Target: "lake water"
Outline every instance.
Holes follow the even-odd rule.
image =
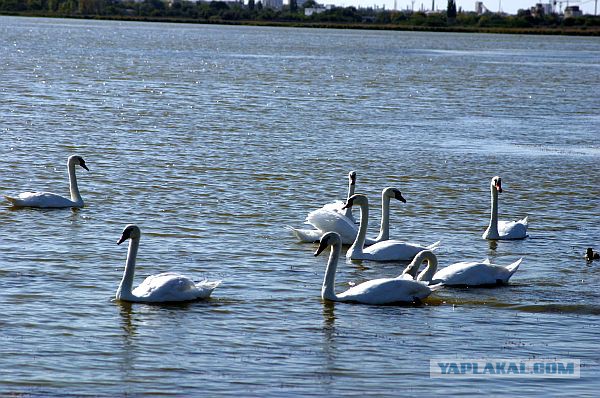
[[[74,152],[84,157],[91,171],[78,170],[79,184],[86,206],[79,211],[0,208],[0,394],[34,396],[172,396],[409,395],[476,394],[534,396],[541,394],[595,396],[600,386],[600,260],[588,264],[583,257],[587,246],[600,250],[600,41],[596,38],[269,28],[0,17],[0,194],[14,194],[28,190],[48,190],[68,195],[66,158]],[[320,292],[327,256],[313,257],[317,245],[297,243],[284,226],[301,227],[308,212],[347,194],[347,172],[357,170],[357,190],[371,198],[370,236],[376,234],[381,189],[391,185],[401,190],[408,203],[391,203],[391,237],[429,244],[440,239],[439,266],[487,257],[501,265],[525,258],[508,286],[490,289],[443,289],[419,306],[372,306],[322,302]],[[112,299],[122,275],[127,249],[115,243],[127,223],[136,223],[143,229],[135,284],[150,274],[171,270],[195,277],[224,280],[210,301],[175,305],[120,304]],[[581,378],[429,378],[430,360],[438,358],[580,359]],[[529,239],[494,244],[480,238],[489,219],[489,181],[495,174],[503,177],[500,219],[530,218]],[[337,275],[338,292],[353,282],[399,274],[405,263],[341,263]]]

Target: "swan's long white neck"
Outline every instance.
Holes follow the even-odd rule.
[[[118,299],[127,299],[132,297],[132,289],[135,270],[136,259],[139,246],[140,238],[132,238],[130,240],[125,268],[121,282],[117,290],[116,297]]]
[[[490,238],[495,238],[499,237],[498,228],[498,192],[495,186],[492,184],[490,188],[491,194],[491,209],[490,222],[488,227],[487,236]]]
[[[382,213],[381,218],[380,231],[378,236],[375,240],[378,242],[386,240],[389,240],[389,228],[390,228],[389,224],[390,210],[389,211],[390,205],[390,197],[383,192],[382,193]]]
[[[409,274],[414,280],[426,282],[432,282],[433,277],[437,270],[438,264],[437,258],[433,252],[427,250],[419,253],[407,267],[402,274]],[[417,273],[423,261],[427,261],[427,266],[417,277]]]
[[[348,194],[346,202],[348,201],[350,197],[354,195],[355,191],[355,184],[352,179],[353,178],[349,178],[349,181]],[[350,218],[352,213],[352,209],[353,208],[349,207],[345,209],[344,217],[345,216],[349,218]]]
[[[369,212],[368,209],[368,201],[366,197],[358,197],[354,199],[354,204],[358,204],[360,207],[360,219],[359,230],[356,238],[352,246],[350,247],[349,252],[353,253],[356,255],[362,254],[366,238],[366,232],[367,234]]]
[[[330,255],[328,261],[327,265],[324,279],[322,287],[321,295],[323,299],[334,301],[338,299],[334,289],[335,287],[335,275],[337,268],[338,261],[341,254],[342,244],[338,239],[331,247]]]
[[[75,169],[75,165],[76,159],[70,158],[67,165],[68,169],[69,177],[69,184],[70,190],[71,200],[77,204],[82,205],[83,201],[79,191],[77,181]]]

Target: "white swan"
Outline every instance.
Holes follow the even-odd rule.
[[[506,266],[495,265],[490,263],[489,258],[480,262],[461,262],[450,265],[442,269],[435,274],[432,279],[432,283],[441,283],[447,286],[489,286],[493,285],[506,284],[510,278],[517,270],[522,261],[522,258]]]
[[[490,185],[491,197],[491,213],[490,222],[488,227],[482,236],[483,239],[496,240],[508,240],[523,239],[527,237],[528,217],[522,219],[517,221],[498,221],[498,193],[502,193],[501,179],[498,175],[492,178]]]
[[[341,209],[345,206],[345,201],[336,201],[325,205],[321,208],[310,213],[307,217],[305,223],[315,226],[310,220],[317,220],[322,217],[329,219],[332,218],[339,221],[343,228],[350,228],[355,227],[356,221],[353,216],[351,208]],[[314,227],[317,229],[297,229],[290,226],[286,227],[291,230],[295,237],[301,242],[311,243],[319,241],[324,232],[317,227]],[[355,193],[356,177],[356,171],[351,171],[348,175],[349,182],[347,199]]]
[[[359,231],[359,227],[354,223],[350,223],[343,217],[331,212],[325,212],[318,210],[311,213],[308,218],[309,222],[318,229],[324,232],[336,231],[340,234],[343,244],[351,245],[355,241]],[[382,211],[379,235],[375,239],[365,238],[364,246],[369,246],[381,241],[389,239],[389,225],[390,199],[393,198],[405,203],[406,201],[402,196],[399,190],[391,187],[388,187],[382,190]],[[344,206],[344,208],[349,209],[353,206]],[[365,224],[368,225],[368,220],[365,220]]]
[[[427,282],[435,285],[432,280],[437,271],[438,263],[437,256],[430,250],[423,250],[417,254],[411,262],[405,269],[400,276],[401,277],[408,279]],[[421,265],[425,261],[428,263],[424,270],[419,273],[418,272]]]
[[[342,245],[340,237],[336,232],[328,232],[322,236],[319,248],[315,253],[315,257],[322,252],[329,246],[331,246],[331,250],[325,274],[321,292],[321,296],[323,300],[371,304],[410,303],[421,300],[427,297],[434,291],[439,289],[444,285],[430,285],[425,281],[417,281],[401,276],[394,278],[382,278],[367,281],[352,287],[344,292],[339,294],[335,294],[335,275],[341,251]],[[419,259],[414,260],[423,262],[429,252],[422,252],[424,257]]]
[[[308,218],[308,222],[315,226],[319,232],[319,238],[325,232],[334,231],[340,234],[343,244],[351,245],[355,240],[358,234],[359,228],[355,223],[348,222],[348,220],[337,212],[327,211],[323,209],[319,209],[309,214]],[[365,246],[369,246],[376,243],[389,239],[390,223],[389,225],[390,211],[390,201],[392,198],[406,203],[399,190],[391,187],[383,188],[381,195],[382,201],[382,209],[379,235],[375,239],[365,238]],[[344,211],[352,208],[346,207]]]
[[[368,247],[364,248],[368,219],[368,200],[366,196],[361,194],[356,194],[351,197],[346,205],[351,207],[355,204],[359,204],[361,217],[360,222],[359,231],[354,242],[347,252],[346,257],[353,260],[392,261],[410,261],[420,252],[424,250],[434,250],[440,245],[439,241],[431,245],[426,247],[416,244],[408,243],[396,240],[387,240],[376,243]]]
[[[208,298],[221,281],[208,281],[194,282],[190,279],[177,273],[169,272],[149,276],[137,287],[132,291],[133,280],[134,276],[136,259],[141,233],[140,229],[135,225],[127,225],[117,243],[120,244],[130,238],[130,242],[124,274],[116,293],[116,299],[119,300],[133,302],[151,302],[155,303],[166,302],[176,302],[189,301]]]
[[[75,170],[76,164],[89,171],[85,163],[84,159],[80,156],[73,155],[68,158],[67,165],[69,177],[69,182],[71,198],[69,199],[56,194],[45,192],[25,192],[20,194],[16,197],[4,196],[13,206],[20,207],[49,208],[80,208],[84,206],[84,203],[78,188]]]

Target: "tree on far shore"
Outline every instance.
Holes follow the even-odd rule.
[[[448,0],[447,12],[447,16],[448,20],[452,20],[456,19],[457,13],[456,5],[455,0]]]

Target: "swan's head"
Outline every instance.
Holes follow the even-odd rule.
[[[341,238],[339,234],[336,232],[332,231],[324,234],[321,238],[319,246],[317,250],[314,254],[314,256],[317,256],[323,252],[328,246],[337,244],[341,244]]]
[[[133,224],[129,224],[131,225],[127,225],[123,231],[122,235],[120,238],[117,242],[118,245],[129,239],[139,239],[141,235],[141,231],[139,227]]]
[[[343,209],[349,208],[356,204],[360,205],[363,204],[368,205],[368,200],[366,196],[362,194],[355,194],[348,199],[346,203],[342,208]]]
[[[390,187],[383,189],[383,195],[392,198],[394,198],[404,203],[406,203],[406,201],[399,190],[395,188]]]
[[[81,156],[73,155],[74,156],[70,156],[68,160],[68,163],[73,163],[74,165],[78,165],[85,169],[85,170],[89,171],[89,170],[84,160]]]
[[[491,187],[497,191],[498,193],[502,193],[501,177],[497,176],[496,176],[492,178],[491,183]]]
[[[404,272],[410,274],[414,278],[420,281],[424,281],[431,282],[433,276],[437,270],[438,262],[436,255],[430,250],[423,250],[417,254],[409,265]],[[423,262],[427,262],[429,268],[422,271],[417,277],[417,273],[420,267]]]
[[[348,176],[350,181],[351,186],[356,184],[356,171],[350,171]]]

